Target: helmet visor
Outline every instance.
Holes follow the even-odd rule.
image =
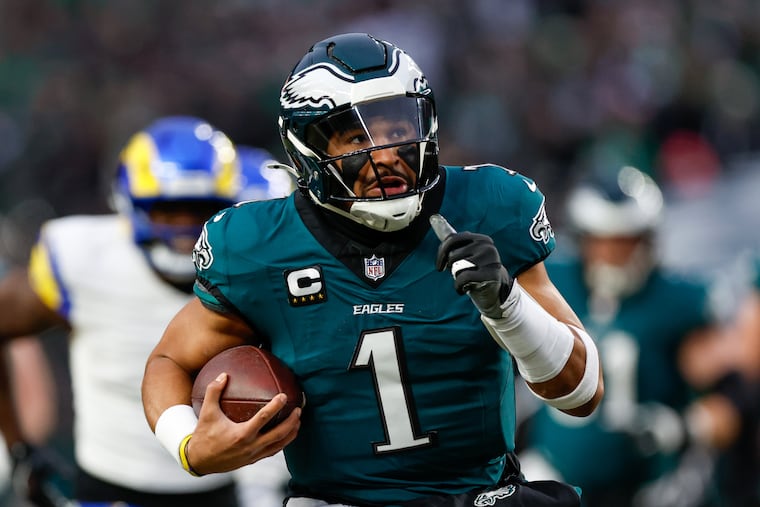
[[[331,175],[337,184],[331,190],[330,198],[340,200],[373,199],[386,199],[405,196],[425,190],[429,177],[423,174],[425,153],[435,145],[437,127],[433,105],[428,99],[419,97],[396,97],[360,104],[334,112],[307,126],[307,142],[322,158],[319,164]]]

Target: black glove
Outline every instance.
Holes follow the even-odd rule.
[[[455,288],[459,294],[468,294],[477,308],[482,314],[492,318],[501,318],[503,313],[500,307],[511,291],[514,281],[501,262],[499,253],[490,237],[482,234],[467,232],[458,233],[454,231],[443,238],[437,253],[436,270],[450,269],[454,277]],[[441,227],[433,225],[440,237]]]
[[[40,448],[26,443],[21,442],[13,445],[10,450],[12,461],[12,483],[15,494],[20,498],[25,498],[34,505],[40,507],[57,507],[68,505],[68,501],[60,491],[54,486],[52,479],[56,477],[65,477],[71,475],[70,467],[64,462],[62,458],[49,450]]]

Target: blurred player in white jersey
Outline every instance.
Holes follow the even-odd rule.
[[[113,193],[116,214],[57,218],[44,224],[32,253],[28,270],[13,272],[0,285],[0,303],[5,310],[0,317],[0,341],[58,326],[70,328],[70,365],[74,403],[74,434],[77,471],[73,496],[83,504],[122,502],[140,507],[193,506],[236,507],[239,503],[233,474],[217,474],[201,478],[190,477],[155,438],[145,421],[139,392],[145,362],[168,321],[188,300],[195,275],[190,253],[205,220],[217,211],[239,201],[244,180],[235,147],[226,135],[199,118],[166,116],[134,135],[121,152]],[[22,440],[9,441],[17,466],[36,462],[39,451]],[[45,467],[32,467],[30,479],[44,481]],[[10,436],[15,430],[0,428]]]

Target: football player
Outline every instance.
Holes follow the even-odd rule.
[[[594,342],[546,275],[543,263],[556,244],[545,210],[544,196],[531,179],[499,166],[444,167],[438,164],[436,103],[427,79],[409,55],[396,46],[363,33],[337,35],[315,44],[294,68],[281,90],[279,127],[283,143],[298,176],[299,190],[286,199],[246,203],[213,216],[206,224],[194,251],[197,296],[175,316],[147,363],[142,392],[146,414],[158,438],[192,475],[203,476],[236,468],[284,449],[291,478],[288,506],[347,505],[455,505],[472,504],[579,505],[576,489],[557,482],[530,484],[522,481],[514,455],[514,408],[513,359],[538,397],[568,413],[583,417],[593,412],[603,393],[599,362]],[[268,432],[260,430],[286,402],[282,393],[246,423],[230,423],[215,402],[226,382],[224,374],[209,385],[199,419],[188,404],[193,375],[216,353],[244,343],[265,344],[295,372],[306,394],[306,404]]]
[[[238,506],[233,476],[221,473],[199,479],[188,476],[157,442],[145,420],[140,399],[140,388],[145,362],[170,318],[189,300],[194,277],[191,252],[204,221],[214,213],[237,202],[241,188],[241,172],[234,145],[225,134],[200,118],[182,116],[161,118],[132,136],[120,154],[113,195],[116,214],[61,217],[44,223],[26,269],[10,273],[0,284],[0,302],[5,310],[0,316],[0,339],[5,340],[59,326],[69,328],[70,368],[74,406],[74,439],[77,474],[73,489],[79,502],[122,502],[143,507],[175,505],[190,506]],[[8,442],[18,470],[31,471],[28,484],[40,486],[48,469],[40,466],[39,451],[19,437]],[[3,429],[5,435],[18,435],[15,431]]]
[[[737,422],[733,409],[721,397],[705,398],[704,404],[687,409],[695,396],[707,383],[697,367],[690,367],[688,357],[699,353],[697,348],[715,337],[717,329],[706,283],[669,273],[659,265],[654,238],[663,212],[663,194],[652,178],[630,165],[608,177],[591,178],[576,187],[569,195],[566,215],[577,242],[578,254],[547,262],[548,273],[588,329],[595,335],[604,365],[605,397],[594,416],[584,419],[572,418],[550,407],[542,406],[526,424],[526,451],[520,453],[526,475],[532,479],[558,478],[582,487],[585,506],[636,506],[698,505],[710,489],[712,461],[704,449],[725,446],[735,437]],[[645,485],[678,468],[680,462],[688,468],[694,481],[687,485],[674,481],[658,483],[657,489],[644,490]]]

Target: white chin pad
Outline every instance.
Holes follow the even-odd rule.
[[[156,243],[146,248],[147,254],[154,269],[167,279],[177,283],[193,282],[195,276],[195,268],[192,259],[192,254],[182,254],[171,249],[166,245],[162,243]]]
[[[421,198],[419,194],[406,197],[381,201],[359,201],[353,203],[349,213],[354,219],[370,228],[384,232],[393,232],[407,227],[418,215],[421,209]]]

